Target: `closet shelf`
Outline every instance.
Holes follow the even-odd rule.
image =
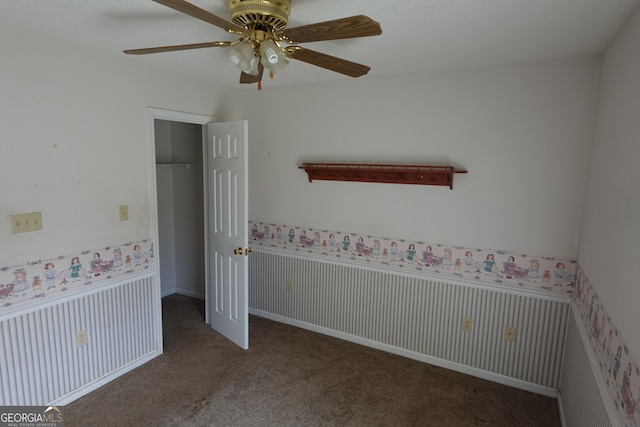
[[[191,163],[172,163],[158,162],[160,163],[156,163],[156,167],[161,168],[166,168],[179,167],[190,168],[194,165]]]
[[[467,173],[467,170],[457,170],[452,166],[418,165],[386,164],[338,163],[304,163],[298,168],[307,171],[309,181],[320,180],[389,183],[446,186],[453,189],[453,174],[458,173]]]

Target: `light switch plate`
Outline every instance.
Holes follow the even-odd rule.
[[[120,206],[119,207],[119,217],[120,221],[127,221],[128,219],[128,205],[122,205]]]
[[[11,233],[13,234],[34,231],[43,230],[42,221],[42,217],[41,212],[29,212],[31,213],[26,213],[10,215],[11,227]]]

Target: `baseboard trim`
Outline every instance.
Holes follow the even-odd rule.
[[[369,347],[406,357],[412,359],[483,379],[553,398],[557,398],[558,394],[558,390],[509,377],[438,358],[377,342],[316,325],[304,322],[256,309],[249,308],[249,314],[250,314],[298,327],[308,330]]]
[[[557,398],[557,403],[559,412],[560,424],[561,422],[561,427],[566,427],[567,425],[565,419],[565,414],[563,408],[564,406],[562,400],[562,394],[559,390]]]
[[[176,293],[177,288],[175,286],[167,289],[163,289],[161,293],[161,298],[163,298],[165,297]]]
[[[162,291],[161,297],[163,298],[170,295],[177,294],[175,293],[182,295],[202,300],[206,299],[205,298],[204,294],[200,293],[187,289],[182,288],[177,286],[170,288]]]
[[[162,354],[162,351],[155,350],[129,363],[102,377],[95,380],[49,403],[48,405],[55,406],[64,406],[90,393],[123,375],[144,364]]]
[[[204,294],[192,291],[193,290],[183,289],[185,288],[176,287],[175,289],[175,293],[186,296],[201,300],[205,300]]]

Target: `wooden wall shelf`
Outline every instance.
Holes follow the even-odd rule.
[[[466,170],[457,170],[452,166],[405,165],[395,164],[363,164],[341,163],[303,163],[299,168],[307,171],[309,182],[320,180],[390,183],[447,186],[451,189],[453,188],[453,174],[458,173],[466,173]]]

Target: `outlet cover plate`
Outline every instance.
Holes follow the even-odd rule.
[[[515,341],[516,337],[516,328],[512,326],[505,326],[504,333],[504,339],[507,341],[511,341],[511,342]]]
[[[76,333],[76,347],[82,347],[87,345],[88,343],[88,338],[87,331],[85,330],[81,330]]]
[[[462,330],[464,331],[471,332],[473,323],[471,318],[467,317],[464,317],[462,321]]]

